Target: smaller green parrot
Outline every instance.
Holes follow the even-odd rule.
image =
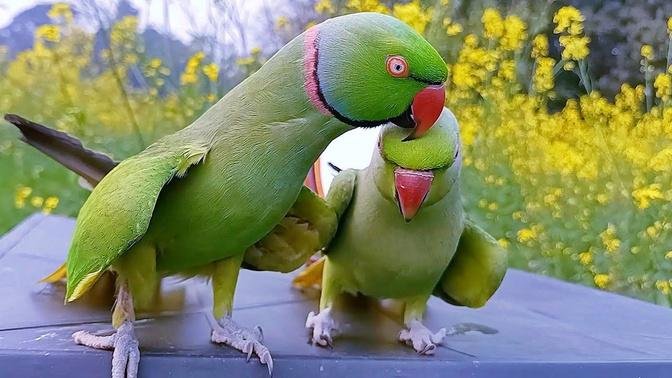
[[[332,332],[337,326],[332,316],[334,300],[341,293],[361,294],[381,299],[399,299],[405,304],[403,319],[405,327],[399,334],[399,340],[413,347],[420,354],[431,354],[446,335],[445,328],[435,333],[423,326],[422,319],[428,299],[433,294],[452,304],[473,307],[483,306],[500,285],[507,268],[507,254],[492,237],[465,217],[460,195],[459,180],[461,160],[458,126],[453,114],[445,107],[439,120],[423,138],[403,142],[403,129],[390,124],[383,129],[370,165],[364,170],[344,170],[335,177],[326,199],[339,216],[338,230],[326,249],[322,260],[312,265],[295,279],[295,285],[304,286],[322,270],[322,290],[318,314],[311,312],[306,319],[306,327],[312,330],[312,343],[322,346],[332,346]]]

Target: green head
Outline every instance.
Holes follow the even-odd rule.
[[[409,221],[415,216],[421,207],[429,206],[439,201],[449,193],[459,178],[461,166],[461,160],[459,134],[457,121],[451,111],[445,107],[437,122],[427,133],[423,138],[408,141],[404,141],[399,137],[404,135],[404,130],[392,125],[386,126],[381,132],[378,147],[374,153],[372,164],[375,184],[383,197],[398,204],[403,217]]]
[[[308,30],[304,36],[304,49],[305,87],[311,102],[323,113],[333,115],[343,122],[355,127],[370,127],[392,122],[403,128],[414,128],[411,138],[419,137],[432,127],[441,112],[445,99],[444,83],[447,78],[447,67],[437,51],[418,33],[402,22],[392,17],[375,13],[358,13],[328,20]]]

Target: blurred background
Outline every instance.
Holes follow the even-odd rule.
[[[13,112],[79,136],[87,146],[121,159],[137,152],[161,136],[186,126],[231,88],[260,67],[282,45],[312,25],[333,16],[368,10],[394,15],[425,35],[443,55],[451,72],[446,103],[460,121],[464,155],[463,196],[468,213],[509,250],[511,266],[670,306],[672,278],[672,174],[672,3],[668,0],[586,0],[544,1],[432,0],[390,1],[368,0],[79,0],[62,3],[0,0],[0,113]],[[0,233],[4,233],[27,216],[37,211],[75,216],[88,193],[78,185],[77,177],[18,141],[14,129],[2,121],[0,128]],[[349,132],[330,146],[321,160],[346,168],[367,166],[377,130]],[[325,166],[321,172],[327,184],[334,172]]]

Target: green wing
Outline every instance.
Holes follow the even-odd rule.
[[[349,204],[354,187],[356,174],[352,169],[341,173],[333,180],[326,202],[307,188],[303,187],[296,202],[285,217],[269,234],[247,250],[244,259],[243,266],[250,269],[286,272],[293,271],[305,263],[308,258],[316,252],[326,247],[335,234],[338,227],[339,218],[343,213]]]
[[[507,266],[507,254],[489,234],[471,222],[467,220],[458,245],[457,251],[433,293],[451,304],[473,307],[482,307],[498,288],[506,272]]]
[[[324,246],[333,236],[336,230],[338,221],[335,211],[323,200],[306,187],[303,187],[295,203],[284,218],[269,234],[249,248],[245,254],[243,266],[250,269],[285,272],[289,272],[298,268],[313,254]]]
[[[355,189],[357,174],[357,170],[349,169],[340,172],[334,179],[331,184],[326,200],[329,205],[335,210],[339,219],[343,215],[350,204]]]
[[[68,280],[66,297],[68,301],[75,300],[89,289],[101,274],[111,265],[113,261],[135,244],[147,231],[158,196],[164,186],[175,176],[182,177],[191,165],[196,164],[204,159],[209,147],[205,145],[193,144],[175,147],[163,141],[159,141],[139,154],[125,160],[113,169],[95,188],[80,211],[67,261],[67,276]]]

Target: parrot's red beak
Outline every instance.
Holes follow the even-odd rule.
[[[415,126],[410,135],[403,140],[410,140],[418,138],[425,134],[435,123],[442,113],[445,102],[445,85],[432,85],[428,86],[415,95],[411,107],[411,113]]]
[[[415,216],[427,196],[431,186],[434,176],[431,171],[418,171],[397,167],[394,172],[394,176],[396,197],[402,216],[408,222]]]

